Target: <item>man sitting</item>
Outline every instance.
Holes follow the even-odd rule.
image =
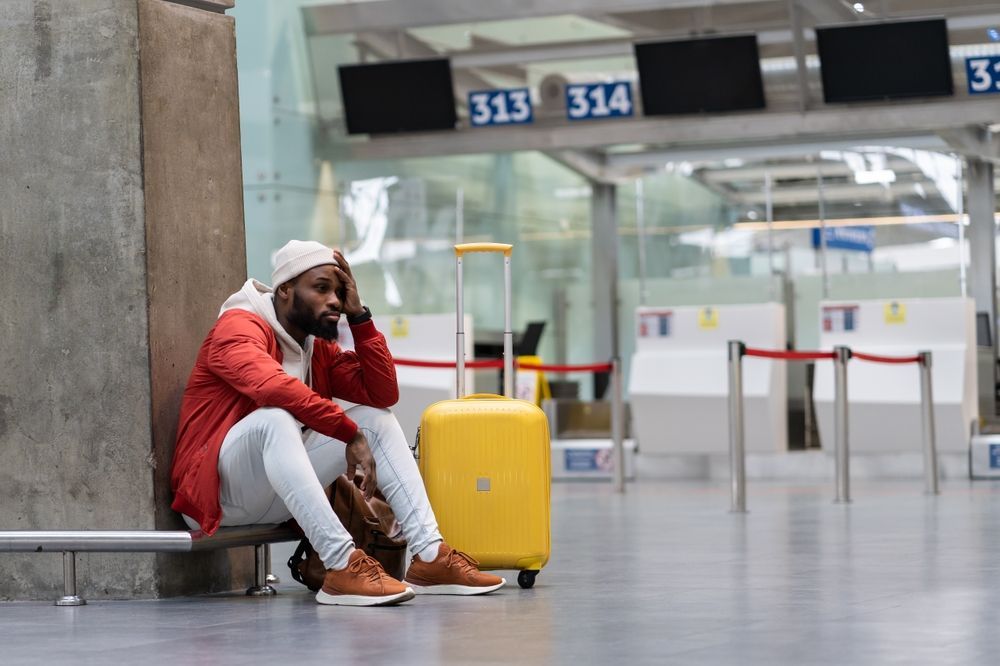
[[[294,517],[328,569],[317,602],[339,605],[391,605],[413,598],[414,593],[476,595],[491,592],[505,585],[502,578],[479,571],[476,561],[444,543],[416,466],[398,422],[387,409],[399,399],[395,368],[384,337],[374,326],[369,309],[363,306],[351,269],[343,255],[316,242],[292,240],[276,253],[272,289],[252,279],[224,302],[218,319],[203,343],[184,393],[171,480],[175,497],[172,505],[191,527],[213,534],[220,526],[279,523]],[[365,474],[362,490],[369,499],[378,487],[393,510],[414,555],[403,583],[390,577],[375,560],[357,548],[333,511],[324,489],[345,471],[352,478],[358,468]],[[336,343],[338,320],[345,314],[355,340],[355,352],[343,351]],[[335,397],[359,404],[345,412],[331,400]]]

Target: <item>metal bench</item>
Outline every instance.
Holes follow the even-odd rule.
[[[299,539],[299,535],[288,527],[281,525],[251,525],[222,528],[209,537],[200,530],[188,531],[122,530],[100,531],[96,530],[24,531],[0,531],[0,552],[63,553],[64,595],[55,601],[56,606],[78,606],[87,604],[77,593],[76,568],[76,552],[149,552],[182,553],[250,546],[255,548],[255,564],[254,581],[247,591],[249,596],[271,596],[277,592],[267,581],[270,565],[268,544]]]

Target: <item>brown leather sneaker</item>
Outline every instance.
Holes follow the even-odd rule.
[[[481,572],[478,568],[478,562],[468,555],[453,549],[443,542],[439,546],[438,556],[434,561],[427,563],[414,556],[405,578],[405,582],[409,583],[416,594],[465,595],[477,595],[489,593],[502,587],[505,583],[505,579],[488,573]]]
[[[315,597],[318,603],[330,605],[365,606],[380,606],[397,604],[413,598],[414,592],[410,587],[394,579],[387,574],[378,562],[360,550],[355,549],[350,556],[347,567],[337,570],[331,569],[327,570],[322,587]]]

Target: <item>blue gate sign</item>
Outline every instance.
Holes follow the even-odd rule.
[[[565,470],[569,472],[579,472],[608,471],[612,469],[611,453],[609,449],[591,449],[565,449],[564,456]]]
[[[633,116],[633,107],[631,87],[630,82],[615,82],[613,83],[581,84],[567,85],[565,91],[567,116],[569,120],[578,120]]]
[[[837,249],[867,252],[872,252],[875,244],[875,231],[874,226],[835,227],[825,227],[826,248],[831,249]],[[812,233],[812,248],[819,248],[821,244],[820,236],[821,228],[813,228]]]
[[[988,57],[970,57],[966,59],[966,66],[968,89],[968,94],[973,95],[1000,93],[1000,56],[990,56]]]
[[[989,450],[990,468],[993,469],[1000,468],[1000,444],[989,444]]]
[[[524,87],[519,89],[475,91],[468,93],[468,103],[470,124],[477,127],[495,125],[522,124],[528,124],[533,122],[533,114],[529,90]]]

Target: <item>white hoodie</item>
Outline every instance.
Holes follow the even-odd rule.
[[[275,334],[283,354],[282,367],[286,373],[311,387],[311,359],[313,350],[314,336],[309,335],[302,346],[285,330],[276,317],[273,300],[273,290],[266,285],[253,279],[249,279],[240,290],[229,297],[224,303],[218,316],[230,310],[237,309],[248,311],[258,315],[268,322]]]

